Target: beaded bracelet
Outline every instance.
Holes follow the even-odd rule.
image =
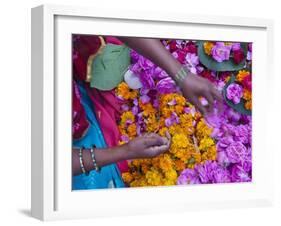
[[[100,168],[97,164],[94,151],[95,146],[94,146],[90,149],[92,161],[94,166],[94,168],[98,173],[100,170]]]
[[[86,174],[87,176],[88,173],[85,169],[83,162],[83,148],[80,148],[79,151],[79,157],[81,172],[82,170],[83,174]]]
[[[179,87],[182,87],[184,79],[188,76],[188,72],[189,72],[188,68],[186,66],[182,66],[178,72],[177,72],[175,76],[175,80]]]

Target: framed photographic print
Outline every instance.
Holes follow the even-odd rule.
[[[273,151],[269,146],[266,135],[268,128],[266,123],[268,106],[272,103],[262,94],[272,92],[269,88],[272,81],[272,21],[263,19],[205,16],[144,12],[117,12],[112,9],[103,10],[65,6],[45,5],[32,9],[32,216],[44,220],[106,216],[182,211],[200,209],[270,205],[273,201],[271,172]]]

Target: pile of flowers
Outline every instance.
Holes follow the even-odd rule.
[[[132,50],[131,55],[132,63],[128,71],[130,79],[120,83],[116,89],[116,96],[122,104],[122,113],[118,124],[121,135],[120,144],[127,143],[132,139],[145,133],[153,132],[165,137],[167,130],[171,135],[171,143],[170,150],[152,159],[140,159],[129,161],[128,171],[123,173],[122,178],[129,187],[146,186],[173,185],[212,183],[241,182],[251,181],[251,116],[239,113],[224,102],[223,111],[219,111],[215,105],[215,114],[205,118],[185,99],[172,79],[160,68],[147,59]],[[193,41],[171,40],[162,40],[163,45],[171,52],[174,57],[189,68],[191,72],[208,79],[220,90],[224,89],[232,73],[211,71],[200,62],[197,51],[197,43]],[[236,82],[227,86],[227,98],[235,103],[244,97],[246,109],[251,109],[251,74],[247,69],[236,71]],[[216,51],[221,52],[216,48],[225,48],[225,57],[220,60],[227,59],[231,50],[234,58],[234,51],[239,49],[238,43],[205,42],[204,47],[205,51],[218,59]],[[251,48],[248,48],[246,65],[251,65]],[[202,104],[206,104],[206,100],[202,99]]]
[[[227,98],[235,104],[239,104],[242,98],[244,101],[244,105],[245,109],[250,110],[252,109],[252,86],[251,81],[252,81],[251,77],[251,73],[247,70],[241,70],[237,73],[235,81],[228,86],[226,90],[226,94]]]
[[[237,64],[241,63],[245,57],[243,49],[241,47],[240,43],[222,42],[214,42],[206,41],[208,42],[204,42],[204,50],[207,55],[212,56],[212,57],[215,61],[220,62],[226,61],[232,58],[234,63]]]

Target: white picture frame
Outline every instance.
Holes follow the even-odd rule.
[[[273,179],[267,176],[272,167],[273,150],[266,135],[270,131],[266,121],[269,117],[266,111],[271,104],[262,93],[272,93],[271,86],[273,82],[272,72],[273,44],[273,21],[264,19],[197,15],[185,14],[175,14],[167,12],[158,12],[118,11],[109,8],[105,9],[49,5],[44,5],[32,9],[32,187],[32,194],[31,209],[32,216],[42,220],[49,220],[123,215],[181,211],[213,208],[246,207],[273,205]],[[249,183],[150,188],[130,188],[110,190],[71,191],[71,151],[66,152],[60,150],[70,150],[71,142],[71,64],[70,34],[79,33],[147,37],[165,37],[169,38],[247,41],[255,43],[255,48],[253,72],[255,74],[253,81],[253,182]],[[266,150],[266,155],[261,151]]]

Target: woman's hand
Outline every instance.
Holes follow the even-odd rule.
[[[187,77],[184,79],[183,84],[181,84],[183,94],[187,99],[190,102],[195,105],[196,108],[204,115],[205,115],[212,112],[213,110],[214,101],[216,100],[217,101],[222,102],[222,97],[220,93],[214,86],[210,81],[197,75],[190,73],[189,73]],[[199,97],[204,97],[208,101],[208,105],[204,106],[200,103]]]
[[[152,134],[147,134],[143,136],[138,137],[130,141],[127,145],[127,151],[128,159],[147,158],[151,158],[163,153],[168,150],[169,150],[170,144],[170,136],[168,133],[166,134],[167,138],[166,137],[162,137],[154,133],[150,133]]]

